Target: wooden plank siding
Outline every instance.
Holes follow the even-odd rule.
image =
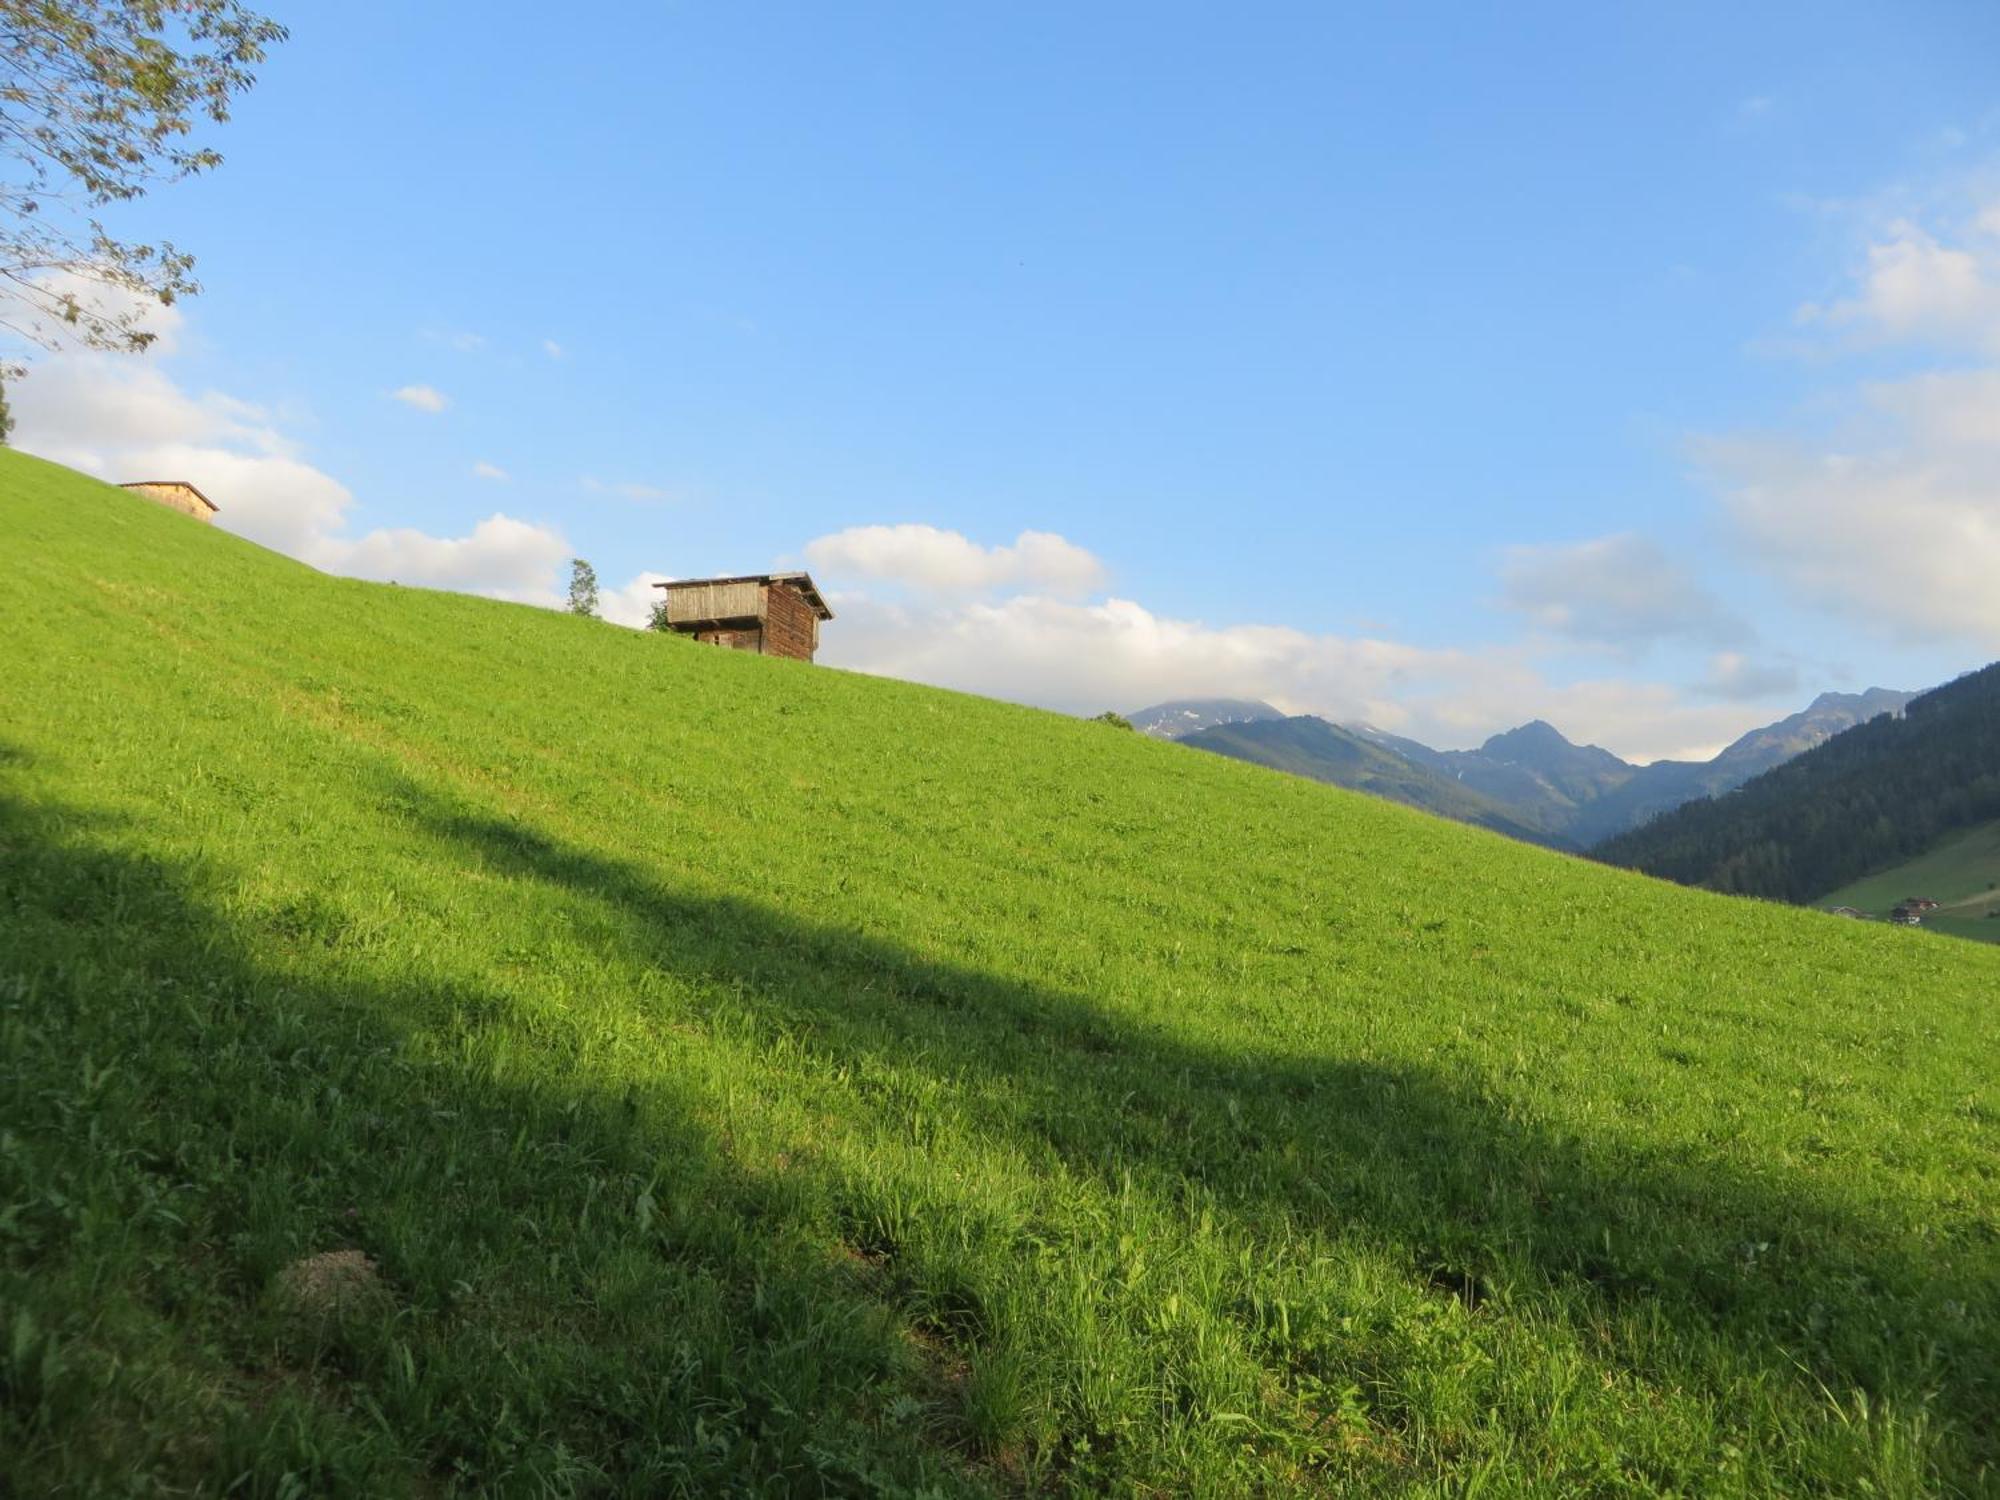
[[[765,654],[812,661],[817,644],[817,615],[798,589],[789,584],[776,582],[768,586],[762,650]]]
[[[674,587],[665,590],[670,624],[761,619],[765,613],[766,584],[753,580],[733,580]]]

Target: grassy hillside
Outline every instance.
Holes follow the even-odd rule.
[[[1678,888],[1108,727],[484,601],[331,579],[61,469],[0,453],[0,1493],[456,1494],[1936,1494],[1992,1489],[2000,1402],[1999,951]]]
[[[1940,910],[1924,915],[1924,926],[1963,937],[2000,942],[2000,895],[2000,821],[1950,839],[1935,849],[1881,873],[1857,881],[1823,898],[1822,906],[1844,905],[1883,918],[1906,897],[1926,897],[1940,902]]]

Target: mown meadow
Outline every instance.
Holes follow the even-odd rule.
[[[23,1494],[443,1495],[1939,1495],[1995,1489],[2000,1405],[2000,950],[1670,886],[1109,726],[457,596],[332,579],[49,464],[0,453],[0,1489]],[[343,1250],[368,1256],[380,1282],[329,1309],[285,1295],[291,1266]]]

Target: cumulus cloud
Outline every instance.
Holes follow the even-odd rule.
[[[442,393],[429,385],[414,384],[401,387],[392,393],[392,398],[417,410],[432,414],[443,413],[449,406],[449,399]]]
[[[919,591],[961,593],[1014,587],[1073,599],[1103,586],[1107,571],[1093,554],[1055,533],[1023,530],[1011,545],[983,546],[957,532],[919,524],[857,526],[812,541],[805,550],[810,563],[833,577],[855,577],[884,581]]]
[[[1989,365],[1939,370],[1858,386],[1833,405],[1834,419],[1818,432],[1759,432],[1699,441],[1694,449],[1750,557],[1805,600],[1897,641],[1958,642],[1988,653],[2000,649],[2000,414],[2000,369]],[[1808,319],[1862,331],[1876,344],[2000,353],[2000,204],[1988,204],[1947,230],[1899,220],[1869,250],[1853,293],[1825,308],[1807,308]]]
[[[654,585],[669,581],[669,575],[651,571],[643,571],[619,589],[606,589],[600,591],[600,616],[613,623],[638,628],[647,624],[654,606],[663,596]]]
[[[567,543],[551,528],[495,514],[461,537],[438,537],[407,526],[351,535],[346,524],[355,498],[339,480],[313,465],[267,410],[219,392],[189,392],[155,359],[66,352],[43,360],[8,392],[18,422],[14,442],[23,449],[113,481],[156,478],[192,480],[219,505],[217,525],[325,570],[468,591],[536,603],[555,604],[557,568],[570,555]]]
[[[1970,460],[1981,450],[2000,450],[2000,369],[1977,369],[1930,373],[1892,382],[1875,383],[1864,389],[1866,405],[1892,419],[1900,428],[1900,440],[1913,452],[1954,452]]]
[[[1500,567],[1501,603],[1543,630],[1578,642],[1630,650],[1672,639],[1722,645],[1747,638],[1750,627],[1653,541],[1628,533],[1563,544],[1511,547],[1503,555]]]
[[[1975,232],[1959,237],[1959,243],[1946,243],[1931,230],[1907,219],[1891,223],[1884,237],[1867,247],[1865,267],[1853,294],[1827,305],[1807,303],[1798,310],[1799,322],[1849,331],[1867,341],[1889,342],[1917,341],[2000,353],[2000,243],[1991,226],[2000,222],[2000,214],[1990,207],[1974,219]]]
[[[1547,717],[1570,733],[1638,759],[1708,754],[1761,720],[1735,704],[1688,702],[1670,686],[1615,680],[1557,684],[1540,674],[1530,653],[1518,646],[1456,651],[1256,624],[1217,625],[1162,616],[1129,599],[1066,600],[1025,593],[1001,598],[926,596],[886,599],[863,592],[837,592],[832,599],[838,618],[825,632],[821,658],[826,663],[1077,713],[1133,708],[1178,696],[1260,697],[1289,712],[1318,714],[1338,722],[1364,722],[1446,748],[1476,744],[1495,731],[1535,717]]]
[[[474,463],[471,470],[474,477],[500,482],[508,482],[511,478],[508,472],[499,466],[487,461],[481,460]]]
[[[479,522],[468,535],[455,538],[434,536],[413,528],[380,528],[351,541],[336,537],[321,537],[318,550],[327,569],[353,576],[468,592],[536,604],[553,603],[552,575],[571,553],[566,540],[548,528],[497,513]]]
[[[1705,442],[1698,449],[1743,539],[1760,562],[1807,600],[1905,641],[1960,640],[1987,652],[2000,649],[2000,479],[1984,424],[1957,405],[1954,385],[1913,383],[1876,391],[1877,401],[1901,416],[1901,440],[1863,451],[1772,435]]]

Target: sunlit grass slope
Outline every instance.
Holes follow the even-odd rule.
[[[1997,951],[1672,887],[1114,728],[473,599],[330,579],[60,468],[0,457],[0,1492],[310,1494],[1921,1494],[1992,1489],[2000,1392]],[[315,1316],[283,1291],[288,1265],[333,1250],[369,1256],[382,1293]]]

